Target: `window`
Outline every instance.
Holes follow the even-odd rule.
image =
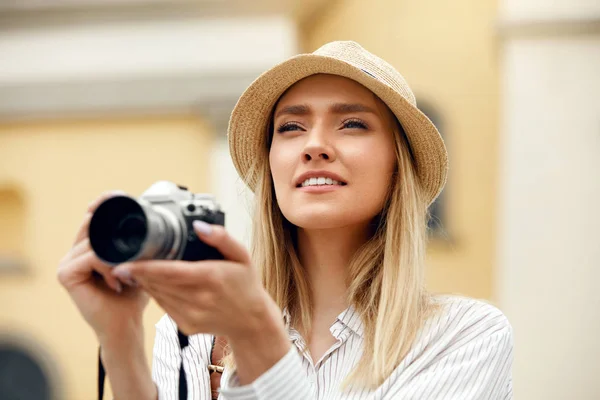
[[[24,261],[26,239],[25,236],[25,205],[23,193],[15,187],[11,186],[4,186],[0,185],[0,273],[4,274],[9,273],[22,273],[26,270]]]
[[[4,343],[0,343],[0,393],[3,400],[51,400],[51,389],[49,379],[41,365],[26,351],[19,347],[11,344]]]
[[[446,226],[445,227],[446,219],[446,214],[445,188],[435,201],[429,207],[430,218],[428,221],[428,227],[431,236],[438,237],[447,237]],[[444,139],[446,141],[440,115],[430,103],[420,102],[419,108],[434,124]]]

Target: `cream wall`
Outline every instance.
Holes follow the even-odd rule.
[[[41,356],[49,359],[50,373],[60,386],[59,399],[75,400],[92,398],[96,385],[97,345],[94,336],[56,280],[57,263],[69,248],[89,202],[104,190],[119,188],[137,196],[155,180],[168,179],[187,185],[194,191],[209,191],[209,163],[212,138],[210,127],[197,117],[189,115],[167,117],[149,117],[89,120],[47,121],[7,124],[0,124],[0,188],[6,182],[16,185],[24,197],[26,205],[25,222],[26,241],[23,249],[30,272],[24,275],[0,275],[0,339],[9,336],[41,350]],[[153,325],[163,313],[152,304],[146,316],[146,346],[150,357],[154,333]],[[10,219],[3,221],[0,230],[11,232]]]
[[[462,0],[450,2],[374,0],[370,1],[348,0],[335,2],[324,14],[305,22],[303,29],[305,50],[312,51],[330,40],[354,40],[392,64],[404,75],[419,100],[427,102],[441,115],[442,127],[450,153],[450,173],[446,193],[448,204],[446,228],[451,242],[433,242],[430,250],[429,283],[431,290],[457,292],[477,297],[494,298],[492,290],[492,267],[494,258],[496,189],[496,152],[498,112],[498,73],[495,34],[496,5],[494,1],[470,1]]]

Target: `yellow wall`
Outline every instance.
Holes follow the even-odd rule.
[[[17,187],[26,205],[23,227],[10,225],[18,222],[15,218],[2,218],[0,232],[24,229],[26,241],[21,248],[31,272],[21,275],[0,274],[0,338],[9,335],[31,343],[49,358],[62,389],[61,399],[90,399],[95,386],[97,345],[93,333],[82,320],[68,296],[56,281],[56,270],[59,260],[68,250],[89,202],[106,189],[121,189],[137,196],[155,180],[166,179],[187,185],[194,191],[208,191],[209,177],[206,171],[212,139],[207,126],[194,116],[130,118],[70,121],[46,121],[0,125],[0,190],[7,183]],[[153,303],[146,317],[146,345],[150,357],[154,333],[153,325],[163,313]],[[20,207],[14,199],[5,200],[3,204],[15,211]]]
[[[167,179],[187,184],[194,191],[209,191],[208,158],[212,140],[209,127],[196,117],[183,115],[170,117],[120,118],[89,120],[47,121],[0,124],[0,203],[4,208],[0,212],[0,251],[23,254],[30,271],[25,274],[0,275],[0,340],[7,334],[30,342],[49,359],[62,390],[61,399],[88,399],[96,378],[96,342],[92,332],[81,319],[65,292],[58,285],[55,275],[58,261],[68,249],[88,203],[104,190],[121,188],[137,196],[156,179]],[[498,73],[494,37],[495,3],[491,1],[415,2],[388,0],[347,0],[333,2],[322,14],[303,23],[302,34],[305,50],[312,51],[324,43],[335,39],[354,40],[395,65],[407,79],[419,99],[431,104],[441,116],[451,159],[451,171],[447,188],[448,218],[445,226],[451,239],[448,243],[434,241],[431,247],[428,279],[431,289],[493,299],[493,276],[498,106]],[[153,338],[153,325],[162,313],[152,304],[146,316],[146,345],[150,357]]]
[[[464,0],[445,2],[431,0],[419,1],[397,0],[340,0],[334,2],[321,15],[303,22],[302,36],[306,51],[313,51],[324,43],[334,40],[354,40],[392,64],[402,73],[419,99],[433,105],[442,118],[442,126],[450,152],[451,169],[446,194],[448,198],[448,217],[445,227],[451,238],[450,244],[432,243],[428,275],[430,288],[435,291],[457,292],[472,296],[493,299],[492,287],[495,234],[496,151],[498,116],[498,70],[494,27],[497,12],[495,1],[487,0],[472,1]]]

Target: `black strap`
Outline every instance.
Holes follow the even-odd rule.
[[[181,353],[182,357],[181,356],[181,361],[179,377],[179,400],[187,400],[188,389],[187,388],[187,381],[185,372],[183,364],[183,353]],[[180,346],[181,352],[189,343],[188,337],[178,330],[178,338]]]
[[[104,387],[106,372],[102,362],[101,355],[101,348],[99,348],[98,357],[98,400],[103,400],[104,391]],[[179,400],[187,400],[187,381],[185,371],[183,365],[183,353],[182,355],[182,360],[180,365],[179,384]],[[188,336],[184,335],[181,331],[178,330],[178,339],[181,352],[189,343]],[[213,348],[214,346],[214,338],[213,336]],[[211,353],[211,361],[212,359],[212,351]]]
[[[209,359],[209,364],[212,365],[213,365],[213,355],[216,342],[216,336],[213,335],[212,340],[211,349]],[[211,373],[213,372],[212,370]]]
[[[101,349],[99,346],[98,355],[98,400],[102,400],[103,398],[104,392],[105,370],[105,369],[102,362],[101,355]]]

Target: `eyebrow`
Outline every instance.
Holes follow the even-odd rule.
[[[329,107],[329,111],[336,114],[344,114],[360,112],[365,112],[370,113],[377,114],[375,110],[365,105],[358,103],[335,103]],[[275,118],[277,118],[282,115],[307,115],[311,113],[311,107],[305,104],[294,105],[286,106],[281,109],[276,113]]]

